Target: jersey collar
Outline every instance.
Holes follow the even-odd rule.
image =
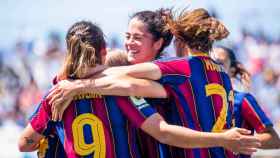
[[[208,57],[210,56],[206,53],[202,52],[197,52],[199,53],[192,54],[189,56],[198,57]]]

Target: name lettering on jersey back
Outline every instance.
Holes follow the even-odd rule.
[[[90,99],[95,98],[102,98],[102,95],[101,94],[93,93],[83,93],[85,94],[80,94],[73,97],[75,98],[73,100]]]
[[[221,72],[224,70],[220,67],[222,66],[217,65],[217,64],[210,60],[206,59],[207,60],[203,60],[203,61],[205,65],[206,70],[209,71],[214,71]]]

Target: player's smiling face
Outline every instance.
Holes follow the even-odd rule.
[[[128,27],[128,31],[126,32],[125,39],[125,47],[128,54],[128,61],[132,64],[146,62],[154,60],[158,50],[157,49],[155,45],[155,42],[152,34],[148,32],[147,28],[144,23],[136,18],[132,18],[130,22]]]

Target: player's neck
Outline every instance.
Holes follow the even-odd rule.
[[[203,52],[196,49],[190,49],[189,47],[185,47],[182,51],[177,52],[177,56],[180,57],[195,56],[208,56],[209,54],[207,52]]]
[[[208,56],[208,53],[207,52],[203,52],[195,49],[189,49],[189,56]]]
[[[101,65],[97,65],[93,68],[88,68],[86,73],[84,77],[82,78],[87,78],[95,76],[93,77],[95,77],[100,75],[102,71],[103,71],[109,66]]]

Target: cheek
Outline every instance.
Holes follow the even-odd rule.
[[[124,40],[124,45],[126,48],[128,44],[127,40]]]
[[[146,58],[150,58],[148,57],[152,56],[153,52],[153,50],[151,46],[147,45],[142,45],[141,50],[141,54],[140,52],[141,56],[142,56]]]

